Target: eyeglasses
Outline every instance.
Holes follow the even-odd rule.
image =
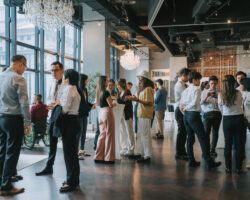
[[[51,72],[57,72],[61,69],[51,69]]]

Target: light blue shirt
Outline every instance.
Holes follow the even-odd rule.
[[[159,88],[156,92],[154,101],[154,105],[155,111],[165,111],[167,106],[167,94],[168,94],[166,89],[163,87]]]
[[[20,75],[15,72],[10,68],[7,69],[7,70],[1,73],[0,74],[0,114],[17,115],[22,115],[26,121],[30,121],[29,106],[29,104],[27,92],[27,86],[26,81],[23,76]]]

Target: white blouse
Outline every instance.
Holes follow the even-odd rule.
[[[230,106],[226,106],[223,101],[221,95],[222,94],[219,94],[218,99],[218,101],[219,107],[221,111],[223,116],[229,116],[238,115],[242,115],[244,114],[243,107],[243,100],[241,92],[237,90],[236,97],[236,101],[235,99],[234,105]]]
[[[79,109],[81,98],[77,90],[76,86],[64,84],[60,87],[60,89],[58,93],[58,99],[63,110],[63,113],[66,113],[70,115],[78,115],[79,113]]]

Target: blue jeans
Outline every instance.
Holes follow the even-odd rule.
[[[195,161],[193,149],[193,146],[195,142],[195,134],[196,134],[199,141],[201,147],[202,153],[203,158],[207,161],[211,160],[208,146],[206,140],[205,130],[202,122],[200,113],[198,112],[190,111],[186,111],[184,114],[184,122],[187,133],[187,153],[189,158],[189,162],[191,162]]]

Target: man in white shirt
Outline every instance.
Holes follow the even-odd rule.
[[[201,107],[204,114],[203,115],[203,122],[206,134],[207,139],[205,140],[209,143],[207,144],[209,147],[211,156],[213,157],[217,157],[216,148],[218,140],[219,129],[222,117],[218,104],[218,92],[217,87],[218,83],[218,79],[216,76],[212,76],[210,77],[209,78],[209,89],[205,89],[202,91],[201,100]],[[211,146],[210,148],[210,137],[211,129],[213,134]]]
[[[236,89],[242,91],[242,87],[241,80],[246,78],[247,76],[247,74],[246,73],[242,71],[238,71],[235,76],[236,80],[238,85]]]
[[[49,92],[48,101],[48,109],[52,111],[56,104],[56,100],[58,99],[60,87],[62,86],[62,80],[64,72],[63,67],[63,66],[60,62],[56,61],[51,64],[51,73],[54,79],[54,81],[51,85]],[[50,123],[49,129],[50,141],[49,156],[47,161],[46,166],[43,170],[35,174],[38,176],[47,175],[53,174],[53,167],[56,155],[58,139],[57,137],[53,136],[53,131],[54,123]]]
[[[187,150],[189,162],[189,166],[192,167],[199,167],[201,162],[197,162],[195,159],[193,150],[193,146],[195,142],[195,134],[196,134],[200,144],[202,152],[203,158],[205,159],[206,163],[206,168],[209,169],[217,167],[221,165],[221,162],[215,162],[210,156],[209,148],[207,144],[206,139],[204,127],[201,120],[201,116],[200,114],[201,110],[200,99],[201,97],[200,80],[202,77],[200,73],[196,72],[191,72],[189,75],[189,79],[190,85],[188,88],[183,91],[181,98],[179,107],[180,107],[181,112],[185,113],[184,114],[184,121],[187,133]]]
[[[186,68],[184,68],[180,70],[179,74],[179,78],[174,88],[175,100],[175,118],[177,122],[178,130],[176,144],[176,153],[175,158],[177,159],[184,160],[188,160],[188,158],[185,145],[186,143],[187,135],[184,123],[183,116],[183,115],[179,108],[179,102],[181,98],[182,92],[187,88],[188,76],[190,72],[190,69]]]
[[[245,79],[246,77],[247,79],[247,74],[245,72],[241,71],[237,71],[236,75],[235,76],[237,83],[238,84],[236,88],[238,90],[243,94],[243,88],[244,88],[241,82],[241,80]],[[244,138],[244,142],[246,146],[247,134],[247,122],[245,122],[245,127]],[[245,152],[244,150],[244,156],[243,154],[244,159],[246,157]],[[245,121],[247,121],[246,118]]]

